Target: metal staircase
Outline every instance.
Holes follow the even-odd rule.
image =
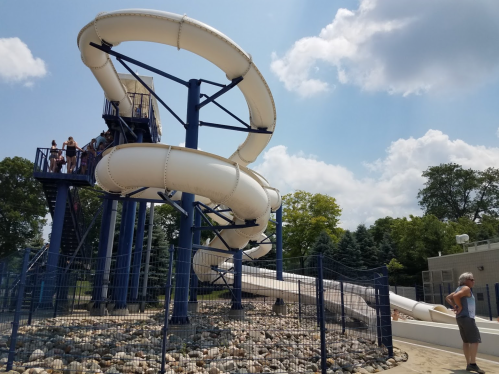
[[[66,202],[66,206],[61,244],[61,254],[69,255],[73,255],[81,241],[85,228],[84,216],[82,211],[77,188],[73,186],[69,186],[68,197]],[[53,217],[55,208],[57,191],[57,186],[56,181],[51,182],[45,181],[43,184],[43,188],[51,216]],[[86,255],[84,245],[80,251],[81,254]]]

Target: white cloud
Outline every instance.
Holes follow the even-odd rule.
[[[25,87],[33,87],[33,78],[41,78],[47,74],[47,70],[45,62],[39,58],[35,58],[26,44],[16,37],[12,38],[0,38],[0,81],[9,82],[21,82]]]
[[[499,165],[499,148],[490,148],[470,145],[461,140],[450,140],[448,136],[437,130],[429,130],[425,135],[419,138],[400,139],[393,142],[386,151],[386,157],[365,165],[374,176],[362,178],[357,177],[346,168],[340,165],[329,164],[309,156],[289,154],[285,146],[275,146],[264,154],[262,163],[255,167],[255,170],[265,176],[273,186],[277,188],[284,194],[300,189],[315,193],[323,193],[335,197],[342,210],[341,226],[348,229],[355,229],[358,224],[363,223],[370,225],[377,219],[387,216],[402,217],[412,214],[422,215],[417,203],[417,193],[424,183],[421,173],[429,167],[444,163],[453,162],[463,165],[463,167],[481,170]]]
[[[319,35],[300,39],[280,58],[273,52],[271,69],[290,91],[294,91],[304,97],[327,91],[331,84],[316,77],[315,66],[319,62],[331,65],[337,69],[336,81],[342,84],[350,83],[369,91],[386,91],[393,94],[407,95],[428,92],[447,92],[459,89],[469,89],[499,76],[499,52],[497,20],[499,16],[499,3],[495,0],[484,0],[477,2],[446,0],[361,0],[358,10],[339,9],[332,22],[322,29]]]

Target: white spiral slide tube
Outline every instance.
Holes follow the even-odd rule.
[[[220,234],[232,248],[242,248],[251,240],[261,241],[267,224],[271,208],[276,209],[282,204],[279,192],[270,186],[264,178],[245,167],[256,159],[270,141],[271,135],[249,133],[246,139],[228,159],[196,150],[157,144],[137,144],[121,145],[107,151],[96,169],[96,177],[99,185],[106,191],[123,195],[143,187],[151,187],[135,195],[135,197],[157,199],[157,191],[174,190],[197,194],[196,199],[208,204],[222,204],[232,208],[235,224],[241,224],[248,220],[256,220],[258,226],[234,230],[225,230]],[[106,43],[115,46],[127,41],[143,41],[160,43],[188,50],[210,61],[224,71],[229,80],[242,76],[244,78],[238,85],[247,102],[249,111],[249,122],[252,128],[262,128],[273,132],[276,124],[276,114],[274,102],[269,88],[249,55],[225,35],[207,25],[185,16],[154,10],[130,9],[101,13],[80,31],[77,41],[83,63],[90,69],[104,91],[107,99],[120,102],[120,113],[124,116],[131,116],[132,104],[125,87],[121,82],[108,54],[90,46],[90,41],[99,44]],[[244,275],[243,286],[249,290],[260,289],[263,294],[271,295],[274,287],[279,286],[279,297],[291,301],[297,298],[294,276],[285,274],[284,282],[268,283],[265,278],[275,279],[275,272],[261,269],[259,274]],[[453,317],[443,311],[391,294],[392,304],[419,319],[438,318],[449,320]],[[221,257],[210,255],[206,250],[199,250],[194,259],[194,269],[202,281],[213,281],[218,275],[210,266],[223,266],[224,258],[231,258],[231,253]],[[370,290],[352,285],[346,285],[345,292],[368,299]],[[267,253],[271,247],[268,243],[245,252],[254,259]],[[361,314],[353,310],[346,313],[357,318],[369,320],[372,313]],[[218,237],[208,245],[222,250],[226,249]],[[331,302],[330,308],[337,308],[336,295]],[[325,286],[335,288],[332,283]]]
[[[260,240],[267,225],[271,209],[277,209],[281,203],[279,192],[270,186],[265,179],[245,167],[256,159],[270,141],[271,134],[249,133],[246,139],[228,159],[196,150],[155,144],[138,144],[120,145],[106,152],[96,169],[97,182],[104,190],[123,195],[142,187],[151,188],[133,196],[144,198],[157,198],[157,190],[175,190],[190,193],[209,199],[208,203],[225,205],[233,209],[234,223],[242,224],[247,220],[255,220],[258,226],[241,229],[222,230],[221,236],[231,248],[242,248],[251,240]],[[91,41],[97,44],[107,43],[115,46],[126,41],[144,41],[160,43],[188,50],[210,61],[223,70],[229,80],[242,76],[243,80],[238,85],[247,102],[249,110],[249,123],[253,129],[266,129],[273,132],[276,124],[275,106],[269,87],[247,53],[226,36],[209,26],[185,16],[154,10],[131,9],[101,13],[80,31],[77,41],[83,63],[90,69],[103,89],[107,99],[120,102],[120,113],[124,116],[130,116],[132,107],[126,89],[120,81],[109,55],[89,45]],[[232,254],[214,256],[200,249],[194,259],[194,269],[201,280],[210,281],[219,276],[210,266],[217,266]],[[263,244],[252,250],[253,256],[266,254],[271,246]],[[226,249],[221,240],[217,238],[208,244],[213,248]]]

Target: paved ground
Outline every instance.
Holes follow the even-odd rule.
[[[393,374],[429,373],[434,374],[470,374],[465,369],[466,363],[463,355],[461,351],[451,348],[439,346],[401,338],[394,337],[393,345],[407,352],[409,357],[408,361],[396,368],[389,370],[388,373]],[[480,368],[486,371],[487,374],[499,374],[499,357],[486,355],[478,353],[477,363]],[[499,354],[499,346],[498,348],[498,356]]]

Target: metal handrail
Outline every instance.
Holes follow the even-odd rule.
[[[49,154],[51,150],[50,148],[37,148],[37,151],[35,159],[34,168],[34,173],[51,173],[49,174],[66,173],[67,171],[67,162],[66,157],[67,150],[61,150],[64,158],[65,163],[61,165],[58,171],[52,172],[50,169],[50,161]],[[94,173],[95,167],[99,160],[99,158],[94,156],[90,153],[87,154],[87,167],[84,171],[81,162],[82,152],[78,150],[76,152],[76,166],[71,174],[76,175],[88,175],[92,184],[95,183],[95,178]]]

